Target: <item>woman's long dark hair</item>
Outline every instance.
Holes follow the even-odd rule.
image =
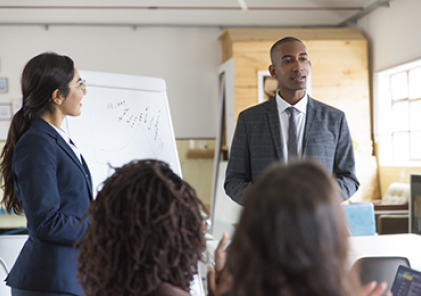
[[[296,296],[300,295],[317,296],[347,296],[348,286],[346,279],[347,241],[348,233],[340,205],[340,193],[337,185],[331,176],[324,168],[313,162],[302,162],[286,166],[278,164],[266,171],[246,194],[244,208],[239,224],[228,252],[228,268],[233,277],[233,285],[230,295],[237,296]]]
[[[58,89],[61,95],[67,97],[70,90],[69,83],[73,80],[74,74],[74,63],[68,56],[61,56],[54,53],[44,53],[32,58],[25,66],[22,75],[21,83],[23,99],[22,100],[22,108],[13,116],[5,145],[0,156],[0,171],[3,182],[4,195],[1,203],[3,204],[8,212],[22,213],[23,211],[16,198],[12,169],[12,161],[15,147],[20,138],[28,129],[33,119],[46,111],[52,112],[51,97],[54,91]]]
[[[91,223],[87,230],[84,240],[80,248],[78,266],[78,276],[85,294],[89,296],[140,296],[148,294],[157,289],[161,283],[166,282],[187,291],[194,274],[197,273],[197,263],[206,247],[204,235],[203,222],[199,207],[203,205],[196,195],[194,189],[171,170],[167,164],[156,160],[143,160],[132,162],[117,169],[111,177],[106,180],[102,189],[89,208],[88,213]]]

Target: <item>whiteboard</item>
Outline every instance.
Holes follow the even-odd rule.
[[[108,73],[85,71],[79,71],[81,78],[87,80],[87,92],[82,101],[81,115],[76,117],[67,116],[62,128],[66,131],[78,148],[88,164],[92,175],[94,191],[94,197],[101,187],[103,182],[115,171],[109,167],[119,167],[133,160],[150,158],[157,159],[167,162],[175,173],[181,176],[181,170],[166,92],[166,85],[163,79],[157,78]]]

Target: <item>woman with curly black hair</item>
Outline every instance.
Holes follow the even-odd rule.
[[[194,275],[197,271],[197,264],[206,246],[202,218],[199,208],[204,205],[197,197],[194,189],[171,170],[167,164],[156,160],[135,161],[116,169],[114,174],[106,180],[102,189],[88,211],[91,223],[87,230],[84,241],[80,249],[78,268],[78,277],[86,296],[138,296],[167,295],[180,296],[189,295],[189,287]]]

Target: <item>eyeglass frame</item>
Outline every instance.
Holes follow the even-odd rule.
[[[86,80],[82,80],[80,81],[79,81],[77,85],[70,87],[68,88],[80,88],[83,92],[85,95],[87,91],[86,84]]]

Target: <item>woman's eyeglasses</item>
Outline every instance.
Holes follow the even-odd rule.
[[[83,80],[79,81],[77,85],[73,87],[81,88],[80,89],[82,90],[83,94],[86,94],[87,91],[86,86],[86,80]]]

